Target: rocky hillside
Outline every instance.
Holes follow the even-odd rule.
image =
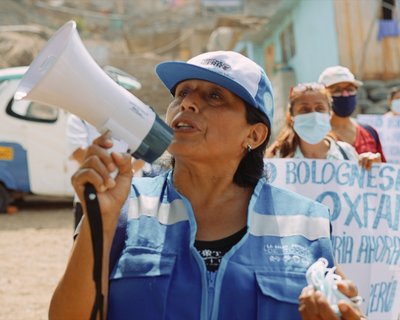
[[[387,112],[390,108],[388,104],[388,98],[391,90],[396,87],[400,87],[400,79],[394,79],[385,81],[381,80],[368,80],[363,82],[363,86],[360,87],[358,91],[358,100],[359,112],[365,114],[383,114]]]
[[[63,22],[75,18],[71,15],[66,14],[62,18],[55,14],[53,18],[49,17],[50,12],[46,12],[46,19],[43,19],[41,24],[36,23],[43,13],[43,9],[39,10],[34,5],[29,5],[29,1],[17,0],[1,0],[0,13],[0,68],[29,65],[40,50]],[[84,32],[80,32],[81,38],[87,49],[101,67],[108,64],[119,68],[135,76],[142,83],[142,89],[132,92],[140,99],[151,106],[161,115],[165,114],[166,107],[171,99],[170,95],[156,76],[154,70],[157,63],[166,59],[155,54],[130,54],[125,40],[122,36],[112,37],[104,37],[100,34]]]

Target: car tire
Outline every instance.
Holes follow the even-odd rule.
[[[6,188],[1,184],[0,185],[0,213],[7,213],[7,209],[8,205],[10,202],[10,195]]]

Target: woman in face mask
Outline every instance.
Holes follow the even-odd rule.
[[[285,126],[278,135],[277,139],[267,150],[266,157],[297,158],[305,158],[337,160],[358,160],[358,155],[354,148],[348,143],[336,140],[327,134],[332,130],[330,122],[332,99],[330,94],[326,88],[321,84],[315,83],[307,83],[305,84],[299,84],[291,89],[289,100],[289,108],[287,113]]]
[[[391,89],[389,96],[388,102],[390,107],[390,111],[387,112],[386,115],[396,116],[400,116],[400,87],[395,87]]]
[[[333,66],[325,69],[321,74],[318,81],[327,87],[333,98],[333,104],[332,108],[333,112],[331,119],[332,133],[337,140],[344,141],[352,145],[356,150],[360,156],[360,160],[363,166],[368,169],[374,162],[386,162],[378,134],[375,129],[369,126],[358,123],[351,116],[355,110],[357,103],[357,93],[358,87],[362,85],[361,81],[356,80],[354,76],[348,68],[340,66]]]

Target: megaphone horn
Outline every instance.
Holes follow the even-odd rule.
[[[97,64],[85,48],[76,29],[76,21],[70,21],[65,24],[54,34],[29,67],[17,89],[14,98],[18,100],[25,99],[59,107],[76,115],[93,125],[101,132],[110,130],[114,138],[126,141],[134,157],[142,159],[148,162],[153,162],[165,151],[172,139],[172,131],[158,116],[152,109],[132,94],[114,82]]]

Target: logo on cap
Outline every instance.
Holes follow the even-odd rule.
[[[210,65],[214,66],[218,68],[220,68],[225,71],[227,71],[231,69],[231,66],[227,64],[222,61],[215,59],[210,58],[208,59],[203,59],[201,62],[202,65]]]

